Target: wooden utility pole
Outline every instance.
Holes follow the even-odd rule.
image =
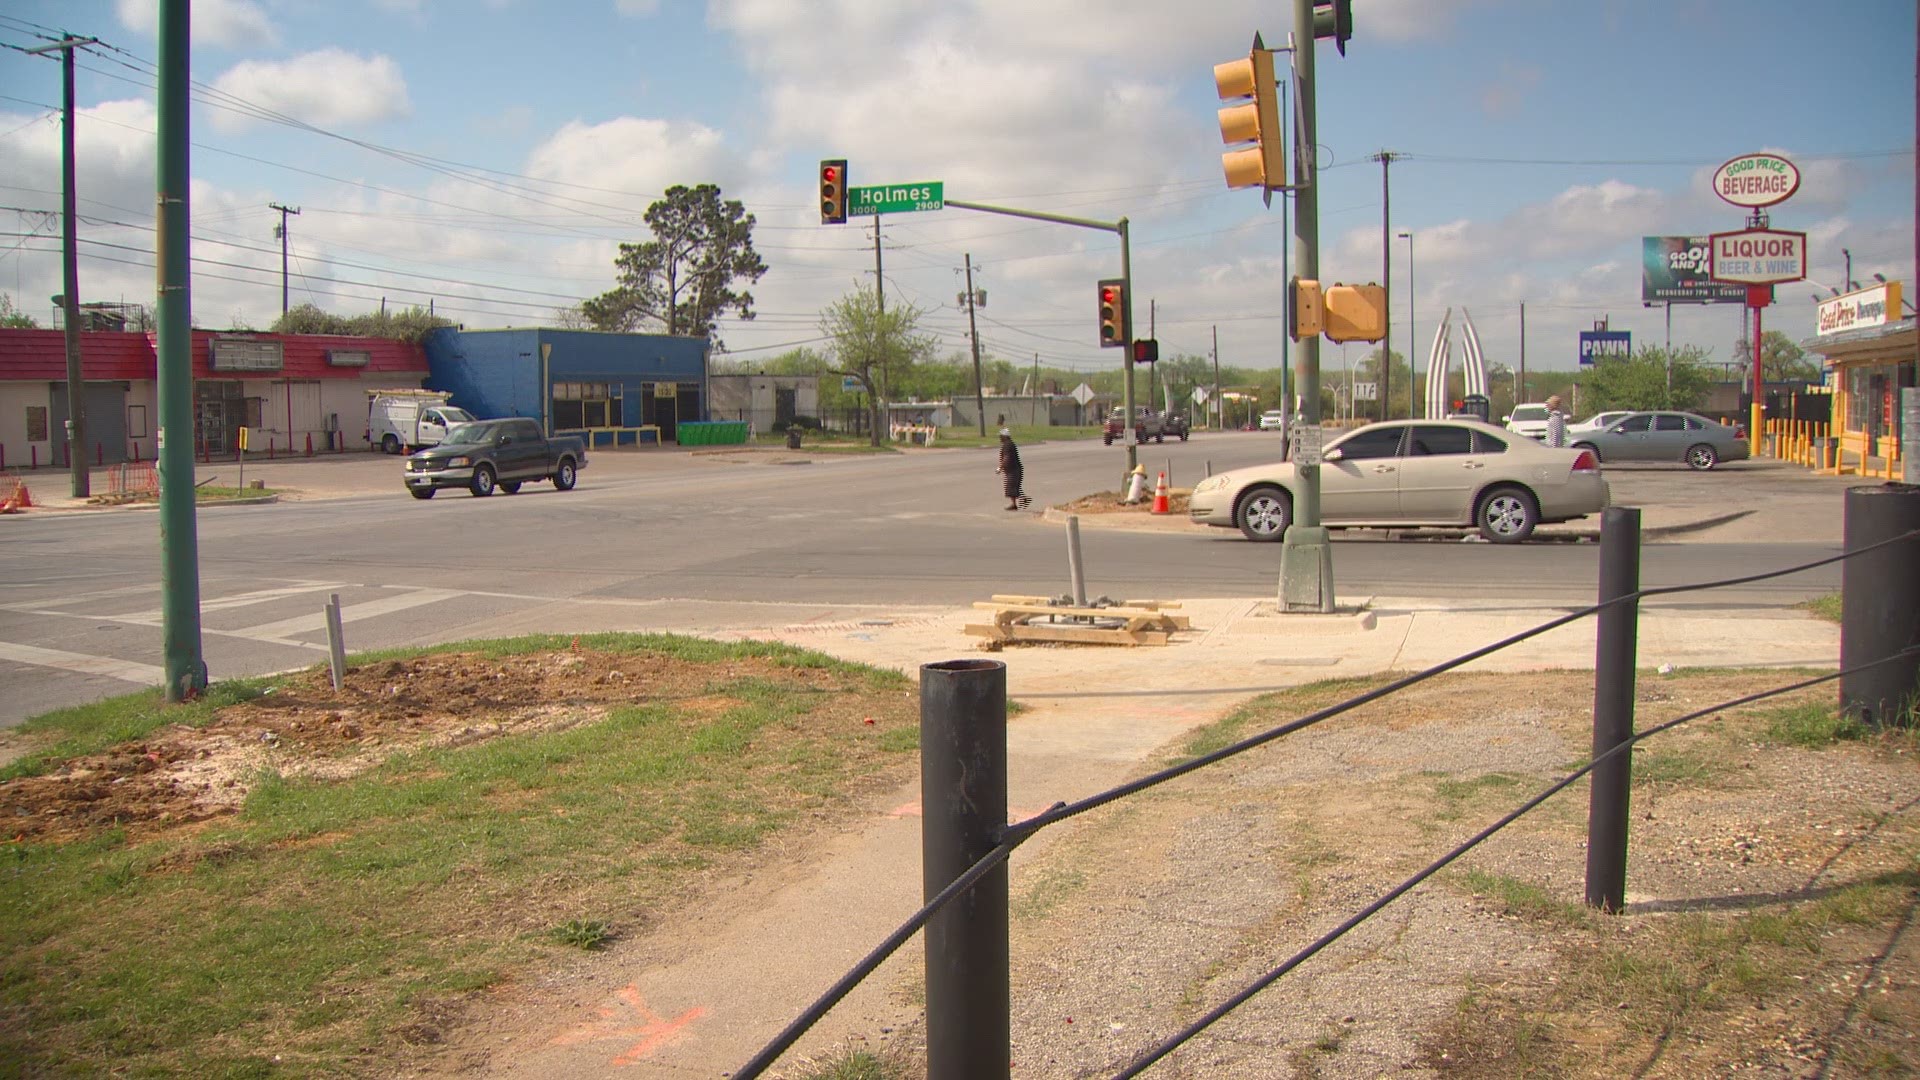
[[[984,414],[984,394],[977,324],[975,317],[976,296],[973,284],[972,267],[969,253],[965,253],[966,295],[973,366],[976,382],[976,405],[978,413],[979,434],[984,437],[986,433]]]
[[[290,207],[275,203],[269,204],[270,208],[279,212],[281,216],[280,224],[276,228],[276,236],[281,240],[282,258],[282,316],[286,315],[289,307],[288,268],[288,239],[286,218],[289,214],[300,215],[300,208]]]
[[[96,43],[97,39],[68,36],[51,44],[24,51],[30,54],[47,54],[58,50],[62,55],[63,109],[62,147],[63,153],[63,294],[61,298],[64,320],[67,408],[66,433],[72,497],[87,498],[90,494],[90,476],[86,463],[85,438],[85,396],[81,353],[77,263],[77,241],[75,167],[75,106],[74,49]]]

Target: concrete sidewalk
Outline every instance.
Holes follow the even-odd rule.
[[[677,915],[666,933],[622,944],[603,957],[548,974],[521,995],[513,1016],[483,1018],[498,1039],[480,1072],[490,1076],[541,1078],[589,1076],[713,1077],[734,1071],[914,910],[921,900],[917,782],[868,804],[864,823],[818,850],[793,851],[780,867],[719,887],[717,906]],[[1009,722],[1010,802],[1015,819],[1091,795],[1135,775],[1157,750],[1257,694],[1322,679],[1418,670],[1544,621],[1566,609],[1540,605],[1348,597],[1339,615],[1279,615],[1270,600],[1213,598],[1184,602],[1193,627],[1162,648],[1015,646],[993,655],[1007,665],[1010,697],[1027,707]],[[1838,627],[1794,612],[1655,610],[1641,612],[1640,666],[1834,666],[1838,651]],[[977,613],[965,610],[848,609],[842,622],[780,625],[781,606],[771,605],[765,627],[714,631],[714,636],[781,640],[850,660],[916,673],[921,664],[984,655],[962,629]],[[910,1022],[915,1008],[900,1001],[899,987],[919,969],[917,938],[835,1010],[784,1059],[788,1063]],[[1592,667],[1595,629],[1587,619],[1474,663],[1472,671]],[[559,612],[548,626],[523,622],[514,632],[564,629]],[[1045,832],[1021,856],[1044,849]]]

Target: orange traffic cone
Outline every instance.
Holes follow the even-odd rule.
[[[1160,471],[1158,475],[1151,513],[1156,514],[1170,514],[1170,502],[1168,485],[1165,471]]]
[[[23,509],[31,508],[33,505],[28,488],[23,482],[17,485],[16,498],[16,504],[18,508]]]

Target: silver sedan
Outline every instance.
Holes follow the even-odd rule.
[[[1511,543],[1526,540],[1540,523],[1570,520],[1597,513],[1608,505],[1609,493],[1592,452],[1553,448],[1478,420],[1389,421],[1360,427],[1326,446],[1320,471],[1322,524],[1333,528],[1358,527],[1475,526],[1490,542]],[[1278,541],[1292,522],[1299,481],[1296,465],[1282,462],[1233,470],[1204,479],[1194,489],[1188,506],[1191,521],[1217,527],[1237,528],[1252,541]]]
[[[1683,462],[1697,470],[1710,470],[1723,461],[1740,461],[1750,457],[1744,429],[1717,423],[1694,414],[1674,411],[1633,412],[1602,429],[1568,434],[1571,447],[1592,450],[1604,463],[1631,462]]]

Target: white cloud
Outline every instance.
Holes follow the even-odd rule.
[[[324,127],[359,125],[408,115],[410,108],[405,81],[396,62],[383,55],[364,57],[332,48],[300,55],[285,61],[246,61],[232,67],[215,81],[214,88],[250,103]],[[217,110],[211,115],[215,126],[228,131],[240,130],[257,121],[230,110]]]
[[[279,40],[278,33],[263,10],[252,0],[194,0],[191,12],[191,39],[194,44],[212,44],[234,49],[276,45]],[[116,0],[116,14],[121,24],[130,30],[150,36],[158,35],[158,0]]]

